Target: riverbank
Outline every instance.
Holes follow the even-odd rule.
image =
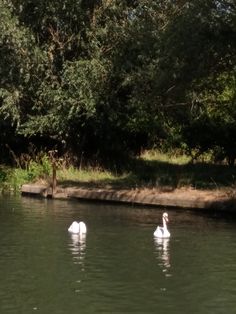
[[[2,189],[18,191],[21,189],[22,195],[32,195],[61,199],[70,199],[118,202],[131,204],[180,208],[205,209],[214,209],[228,211],[236,211],[236,195],[235,191],[236,181],[236,167],[229,167],[226,163],[218,164],[214,164],[203,160],[200,162],[190,162],[186,156],[173,154],[171,155],[153,151],[131,161],[123,166],[123,171],[113,171],[97,167],[85,167],[77,168],[64,164],[60,164],[57,169],[53,169],[51,162],[48,156],[44,156],[36,162],[33,159],[27,168],[22,167],[14,168],[0,168],[0,176],[2,179]],[[52,192],[51,186],[57,184],[57,189]]]
[[[22,186],[21,191],[22,195],[35,196],[58,199],[74,199],[91,201],[114,202],[136,205],[161,206],[171,208],[181,208],[205,210],[211,210],[236,212],[236,198],[232,191],[226,190],[200,190],[188,188],[174,189],[160,189],[152,188],[122,189],[100,188],[93,188],[70,186],[69,187],[57,186],[56,191],[52,192],[52,188],[42,184],[26,184]]]

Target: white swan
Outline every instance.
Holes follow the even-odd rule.
[[[68,229],[69,232],[82,235],[82,234],[86,234],[87,230],[86,224],[84,222],[80,221],[81,222],[74,221],[70,226]]]
[[[168,219],[168,215],[167,213],[163,213],[162,217],[163,223],[163,227],[157,226],[157,227],[154,233],[154,236],[160,238],[168,238],[170,237],[170,233],[167,228],[167,222],[169,221]]]

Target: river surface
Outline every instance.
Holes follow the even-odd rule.
[[[26,314],[30,313],[59,314],[78,313],[82,314],[103,313],[154,313],[165,314],[196,313],[201,314],[236,313],[236,220],[223,217],[218,217],[180,210],[169,210],[170,227],[171,239],[163,241],[156,241],[153,236],[156,225],[161,223],[163,209],[67,201],[40,199],[21,197],[0,197],[0,314]],[[68,233],[67,229],[74,220],[83,220],[87,226],[86,238],[81,239]]]

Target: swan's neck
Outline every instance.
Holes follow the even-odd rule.
[[[166,231],[167,227],[167,224],[165,218],[163,216],[163,227]]]

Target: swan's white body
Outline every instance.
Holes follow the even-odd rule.
[[[163,213],[162,219],[163,221],[163,227],[157,226],[156,230],[154,232],[154,236],[158,238],[168,238],[170,237],[170,233],[167,228],[168,216],[168,214],[167,213]]]
[[[74,221],[70,226],[68,229],[69,232],[76,234],[81,234],[79,235],[86,234],[87,230],[85,223],[81,221],[81,222]]]

